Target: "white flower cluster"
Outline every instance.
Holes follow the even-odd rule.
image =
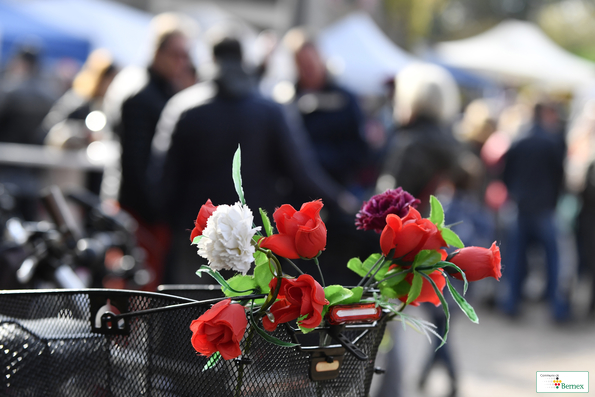
[[[214,213],[209,217],[206,227],[203,231],[202,238],[198,244],[198,254],[202,257],[207,259],[211,268],[215,270],[228,269],[246,274],[250,268],[255,250],[252,240],[255,233],[260,230],[260,227],[253,228],[253,215],[249,207],[238,202],[234,206],[219,205]]]

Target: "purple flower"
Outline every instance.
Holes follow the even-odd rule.
[[[356,216],[355,224],[358,229],[373,230],[380,234],[386,225],[386,216],[389,214],[395,214],[402,218],[406,216],[410,207],[416,208],[421,202],[400,187],[396,189],[390,190],[380,194],[371,197],[369,201],[364,202],[360,210]]]

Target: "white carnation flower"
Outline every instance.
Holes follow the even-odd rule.
[[[198,244],[198,254],[207,259],[211,268],[215,270],[228,269],[246,274],[250,268],[255,250],[252,240],[255,233],[260,230],[260,227],[253,228],[253,215],[249,207],[238,202],[234,206],[219,205],[213,214],[209,217],[206,227],[203,231],[201,239]]]

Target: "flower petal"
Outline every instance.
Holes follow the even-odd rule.
[[[308,258],[312,258],[318,255],[320,251],[324,250],[327,240],[327,231],[324,224],[321,220],[316,226],[312,228],[300,227],[296,233],[295,242],[295,246],[296,250],[301,257]]]
[[[275,210],[273,217],[277,227],[279,233],[286,233],[285,227],[285,223],[286,219],[291,219],[297,211],[290,204],[285,204]]]
[[[323,203],[322,200],[316,200],[302,204],[301,209],[300,207],[300,212],[303,213],[310,218],[313,219],[318,217],[320,212],[323,207]]]
[[[300,257],[296,249],[294,239],[292,236],[283,234],[276,234],[271,236],[263,238],[260,243],[260,247],[269,249],[277,255],[290,259],[299,259]]]

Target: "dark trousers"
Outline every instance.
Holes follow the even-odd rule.
[[[506,254],[504,255],[503,270],[503,278],[508,287],[507,294],[501,299],[501,307],[504,312],[510,315],[517,315],[522,296],[522,288],[528,272],[527,267],[527,252],[530,245],[537,244],[543,248],[546,256],[547,276],[546,294],[552,305],[552,314],[556,320],[565,320],[569,315],[569,309],[567,291],[563,291],[559,279],[560,262],[558,246],[558,233],[555,221],[555,215],[552,211],[543,213],[531,214],[519,212],[516,224],[509,235]]]

